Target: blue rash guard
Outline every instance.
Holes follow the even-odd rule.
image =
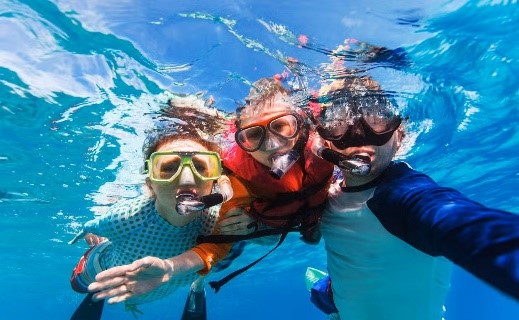
[[[162,217],[156,209],[155,200],[147,196],[141,196],[136,198],[122,201],[113,205],[106,214],[86,223],[80,235],[89,232],[109,239],[90,249],[80,261],[77,268],[82,265],[82,260],[85,259],[85,267],[81,267],[78,272],[74,271],[71,282],[76,291],[87,292],[87,286],[93,282],[96,274],[112,267],[128,264],[147,256],[154,256],[163,259],[179,255],[191,249],[197,245],[196,238],[200,235],[207,235],[211,234],[218,218],[219,206],[214,206],[196,213],[197,217],[189,223],[183,226],[174,226]],[[180,287],[188,285],[199,277],[199,273],[188,273],[171,278],[168,282],[141,296],[134,297],[126,301],[126,305],[133,305],[150,302],[164,297],[170,294]]]
[[[519,300],[519,215],[486,207],[469,199],[456,190],[439,186],[428,176],[411,169],[406,163],[392,163],[377,182],[374,194],[367,202],[368,207],[389,232],[419,250],[432,256],[444,256],[489,284]]]

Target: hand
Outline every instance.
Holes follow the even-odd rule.
[[[243,208],[233,208],[225,214],[224,219],[219,222],[217,226],[219,234],[226,235],[246,235],[251,233],[257,231],[258,224],[253,218],[249,216]]]
[[[108,299],[107,302],[111,304],[122,302],[128,299],[148,293],[162,284],[170,280],[174,270],[173,263],[166,259],[162,259],[149,256],[144,258],[137,260],[131,264],[111,268],[100,273],[96,277],[96,281],[88,286],[89,292],[98,292],[93,295],[94,300]]]

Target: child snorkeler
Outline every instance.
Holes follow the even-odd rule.
[[[327,195],[327,188],[331,181],[334,165],[313,154],[310,147],[312,143],[311,130],[313,116],[308,106],[302,106],[281,82],[273,78],[263,78],[253,83],[244,105],[238,108],[235,123],[234,141],[224,148],[223,157],[224,165],[230,172],[230,178],[234,194],[233,198],[222,205],[220,215],[224,218],[217,226],[219,234],[215,236],[204,237],[204,241],[234,241],[252,239],[269,235],[281,235],[277,245],[271,252],[281,244],[289,231],[300,231],[303,242],[316,243],[321,239],[316,227]],[[216,291],[228,281],[264,258],[266,255],[221,280],[209,283]]]
[[[247,213],[261,224],[273,228],[288,228],[302,225],[303,240],[310,242],[318,241],[309,231],[318,219],[320,208],[326,198],[326,188],[330,182],[333,166],[314,155],[310,150],[311,140],[310,135],[311,113],[307,106],[301,107],[291,98],[290,91],[274,78],[262,78],[254,83],[245,101],[245,105],[237,109],[235,140],[223,153],[224,164],[233,174],[231,178],[235,193],[233,198],[222,207],[222,215],[234,208],[246,208]],[[219,227],[221,231],[232,231],[230,225],[220,223]]]
[[[117,298],[109,300],[110,303],[126,300],[126,308],[138,312],[137,305],[165,297],[181,286],[190,284],[202,275],[207,274],[213,265],[227,255],[231,244],[197,244],[196,239],[199,235],[208,235],[212,233],[219,217],[220,202],[229,198],[232,192],[229,187],[228,180],[223,174],[218,144],[200,137],[195,128],[187,124],[175,124],[170,121],[164,127],[151,131],[144,144],[145,172],[147,173],[146,184],[149,194],[115,204],[101,217],[86,223],[82,232],[71,241],[72,244],[88,232],[108,239],[91,248],[85,253],[74,270],[71,279],[72,288],[78,292],[87,293],[89,285],[93,283],[97,274],[112,267],[128,264],[140,259],[145,261],[136,267],[142,273],[153,274],[161,269],[160,286],[139,295],[143,291],[132,278],[119,276],[111,279],[109,292],[101,292],[93,296],[95,301],[118,294]],[[162,258],[159,262],[147,259],[148,255]],[[130,272],[134,266],[129,265],[126,271]],[[204,199],[210,198],[210,204],[204,203]]]
[[[440,186],[426,175],[413,169],[406,163],[393,160],[405,137],[404,122],[390,96],[380,88],[379,84],[368,76],[351,76],[336,80],[328,86],[323,86],[319,100],[323,102],[317,131],[329,148],[323,149],[345,159],[357,158],[370,166],[369,174],[360,175],[342,169],[343,179],[336,181],[329,190],[328,201],[320,221],[320,229],[326,244],[328,268],[332,283],[325,278],[319,284],[325,295],[311,298],[325,313],[338,312],[341,319],[443,319],[445,298],[448,293],[452,262],[515,299],[519,299],[519,215],[487,207],[469,199],[455,189]]]

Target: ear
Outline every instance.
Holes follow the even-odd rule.
[[[145,183],[146,181],[146,185],[150,193],[152,198],[156,198],[156,195],[153,189],[153,187],[151,183],[151,180],[148,178],[146,178]]]
[[[399,150],[402,145],[403,141],[403,140],[405,137],[405,133],[404,126],[402,125],[400,125],[398,129],[396,131],[396,138],[395,136],[396,143],[396,150]]]

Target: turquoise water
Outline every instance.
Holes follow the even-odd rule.
[[[396,1],[382,4],[375,0],[346,3],[339,1],[300,1],[296,6],[287,1],[54,1],[0,1],[0,168],[3,178],[0,182],[1,282],[2,319],[68,319],[83,297],[71,291],[67,278],[86,245],[66,245],[80,225],[114,201],[139,194],[142,178],[138,173],[143,130],[150,124],[146,114],[157,110],[156,97],[166,89],[178,92],[206,91],[214,96],[219,107],[230,112],[248,90],[248,82],[284,71],[283,58],[296,56],[310,80],[315,79],[314,68],[330,60],[320,49],[332,49],[349,37],[391,49],[404,48],[408,60],[364,63],[354,56],[348,63],[367,70],[389,90],[393,91],[411,121],[407,153],[402,157],[417,169],[425,171],[442,184],[458,189],[483,204],[519,213],[519,143],[518,120],[519,7],[516,1]],[[226,285],[218,294],[208,292],[209,319],[326,319],[310,304],[303,277],[307,265],[325,269],[325,255],[322,243],[314,247],[301,244],[294,235],[279,249],[254,268]],[[463,271],[456,268],[446,306],[448,320],[481,319],[518,319],[519,303],[508,298]],[[177,319],[185,300],[184,290],[169,298],[142,308],[145,313],[140,319]],[[103,319],[133,319],[121,306],[107,306]],[[233,265],[242,266],[265,252],[265,248],[252,248]],[[296,37],[305,34],[316,51],[298,47]],[[213,276],[220,279],[226,272]]]

